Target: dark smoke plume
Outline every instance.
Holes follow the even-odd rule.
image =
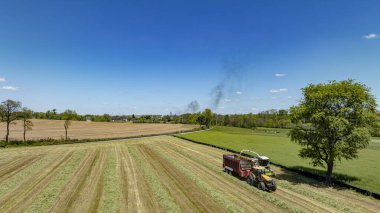
[[[223,98],[228,98],[226,97],[230,96],[239,89],[241,82],[241,78],[243,70],[244,65],[241,62],[241,60],[231,59],[230,60],[226,60],[223,62],[222,69],[222,77],[219,83],[213,88],[211,92],[212,103],[212,108],[215,109],[219,106]]]
[[[193,113],[194,113],[198,112],[200,107],[199,106],[198,102],[195,100],[191,102],[187,105],[187,109],[186,112]]]

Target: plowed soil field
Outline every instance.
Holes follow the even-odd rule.
[[[101,122],[72,121],[72,123],[68,130],[68,137],[72,139],[87,139],[110,138],[118,138],[167,133],[173,133],[179,131],[184,131],[193,129],[199,126],[195,125],[175,124],[135,123],[123,123]],[[65,137],[64,120],[53,120],[31,119],[34,125],[32,131],[27,131],[26,138],[31,140],[48,138],[59,139]],[[17,121],[10,129],[10,138],[14,140],[23,140],[23,127],[21,122]],[[0,125],[0,137],[4,139],[6,131],[5,123],[3,121]]]
[[[223,151],[209,147],[191,143],[171,136],[152,137],[122,141],[36,147],[12,148],[0,150],[0,212],[158,212],[380,212],[380,202],[349,190],[331,188],[325,187],[316,181],[275,167],[278,190],[272,193],[260,191],[241,180],[222,171],[222,157]]]

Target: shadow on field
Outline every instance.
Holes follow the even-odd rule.
[[[287,181],[294,185],[299,184],[306,184],[322,188],[328,187],[325,183],[325,175],[324,171],[323,171],[316,169],[299,166],[294,166],[296,167],[290,167],[291,170],[295,170],[298,172],[294,172],[286,169],[281,169],[280,173],[276,174],[276,179],[283,180]],[[336,181],[344,182],[348,183],[354,181],[360,180],[359,178],[352,176],[344,174],[338,173],[334,173],[332,178]],[[335,185],[334,187],[334,188],[339,189],[343,188]]]

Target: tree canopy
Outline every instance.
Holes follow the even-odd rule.
[[[6,134],[5,138],[7,144],[9,140],[9,138],[10,124],[18,118],[17,115],[21,108],[21,102],[12,100],[6,100],[5,102],[4,100],[0,106],[0,111],[1,121],[7,122],[6,123]]]
[[[371,138],[371,133],[376,121],[376,101],[369,88],[363,84],[349,80],[339,81],[331,81],[326,84],[312,84],[302,89],[304,98],[299,105],[291,108],[290,113],[291,119],[294,126],[290,133],[291,139],[302,146],[299,155],[304,158],[311,158],[313,166],[327,166],[326,183],[331,184],[332,174],[334,163],[343,159],[353,159],[358,157],[358,150],[364,148],[368,145]]]

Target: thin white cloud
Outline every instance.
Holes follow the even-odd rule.
[[[0,78],[0,82],[6,82],[6,79],[4,78]]]
[[[283,73],[282,73],[276,73],[275,76],[278,77],[283,77],[287,75]]]
[[[292,96],[289,96],[286,98],[291,99],[292,99]]]
[[[257,111],[258,109],[254,107],[252,107],[251,110],[253,111]]]
[[[241,95],[243,93],[241,91],[237,91],[236,93],[237,95]]]
[[[231,102],[233,100],[229,99],[224,99],[225,102]]]
[[[2,85],[1,90],[10,90],[15,91],[19,89],[17,87],[9,86],[3,86]]]
[[[224,109],[226,107],[222,106],[217,107],[220,109]]]
[[[372,33],[371,33],[367,35],[364,35],[363,38],[365,39],[376,39],[380,38],[380,35]]]
[[[286,92],[289,90],[286,88],[282,88],[280,89],[272,89],[268,92],[273,93]]]

